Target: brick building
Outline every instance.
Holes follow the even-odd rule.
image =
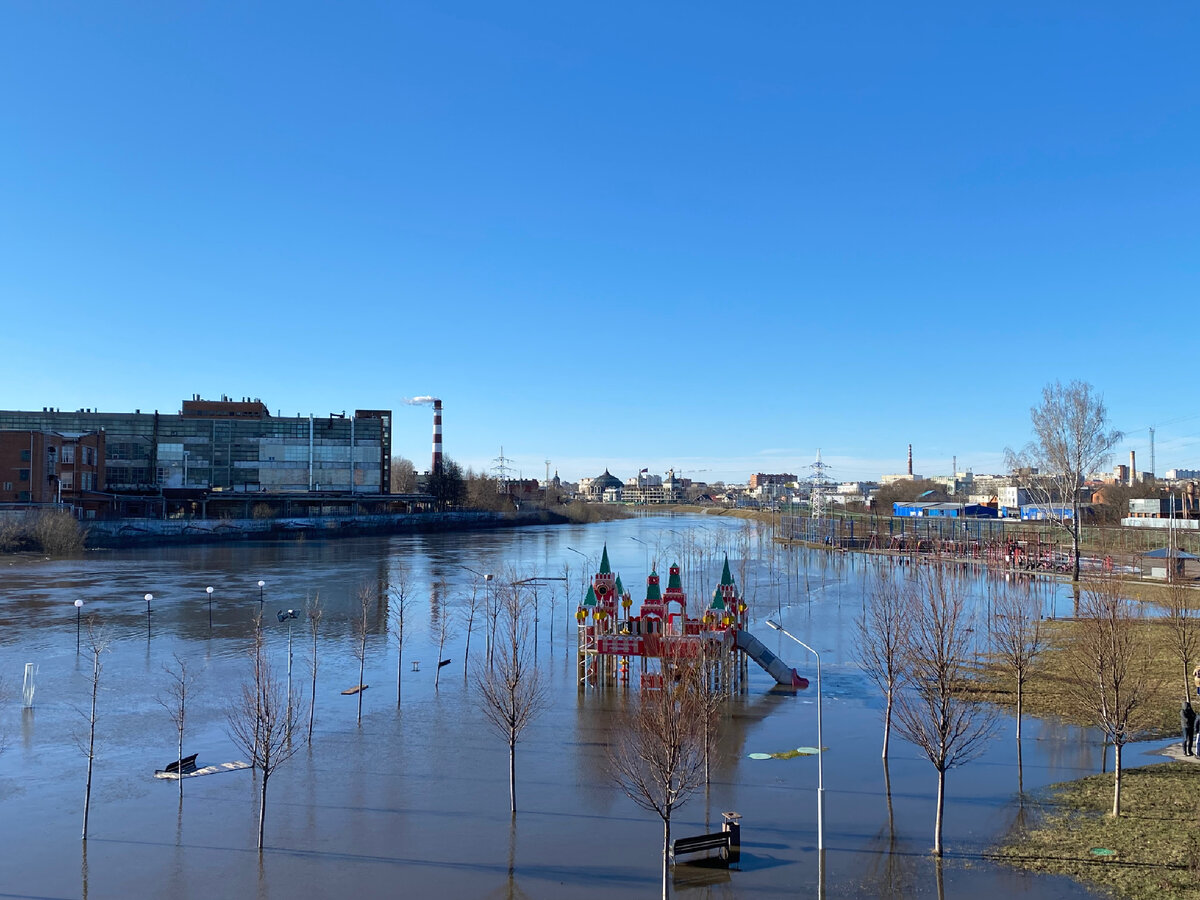
[[[27,506],[63,504],[76,509],[80,515],[93,515],[104,503],[97,495],[105,488],[105,435],[103,431],[79,433],[32,430],[0,431],[0,503]]]

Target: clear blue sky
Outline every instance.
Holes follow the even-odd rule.
[[[394,407],[398,450],[426,465],[430,416],[401,398],[428,393],[444,398],[447,453],[478,469],[503,450],[527,476],[543,475],[545,458],[566,477],[675,468],[740,482],[754,471],[803,471],[819,447],[840,480],[900,471],[911,440],[919,473],[998,470],[1003,449],[1029,439],[1029,411],[1047,380],[1081,378],[1094,384],[1148,469],[1147,425],[1157,424],[1157,468],[1200,467],[1200,412],[1195,404],[1200,183],[1200,16],[1194,4],[822,4],[292,3],[3,3],[0,7],[0,408],[177,409],[190,394],[256,396],[286,414]]]

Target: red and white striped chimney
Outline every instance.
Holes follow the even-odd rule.
[[[431,474],[440,474],[443,469],[442,426],[442,403],[440,399],[433,399],[433,406],[434,413],[433,424],[432,449],[432,461]]]
[[[912,448],[911,442],[908,447],[907,474],[911,477],[913,473]]]

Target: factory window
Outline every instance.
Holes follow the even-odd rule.
[[[84,465],[96,465],[96,452],[95,448],[89,447],[83,447],[83,453]]]
[[[20,491],[18,495],[18,502],[28,502],[30,499],[30,491]]]
[[[88,472],[83,472],[81,475],[81,490],[88,491],[95,489],[95,477],[94,473]]]
[[[74,454],[75,444],[63,444],[61,452],[61,462],[65,464],[74,464]]]
[[[20,451],[20,460],[27,462],[31,460],[30,452],[27,448]]]
[[[73,488],[73,471],[63,471],[59,479],[61,487],[65,490],[69,490]]]
[[[13,488],[13,482],[3,482],[3,491],[11,491]]]
[[[28,482],[30,478],[30,469],[20,469],[18,473],[18,481],[23,482]]]

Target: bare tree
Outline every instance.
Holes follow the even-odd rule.
[[[534,658],[530,642],[530,610],[520,587],[511,583],[495,588],[494,595],[501,612],[500,618],[501,638],[494,649],[492,665],[485,669],[482,665],[475,667],[480,685],[479,700],[481,709],[486,719],[507,741],[509,752],[510,805],[512,814],[516,814],[515,769],[515,748],[525,728],[547,705],[547,686]]]
[[[887,760],[895,698],[905,676],[906,645],[913,592],[900,589],[892,583],[875,576],[863,599],[863,610],[856,623],[860,667],[879,687],[885,697],[884,725],[882,758]]]
[[[357,697],[357,725],[361,726],[362,704],[364,689],[364,679],[365,663],[369,633],[370,610],[373,600],[373,590],[368,584],[362,584],[357,591],[357,599],[358,603],[355,616],[352,622],[352,629],[354,637],[353,652],[359,663],[359,673]]]
[[[79,746],[86,753],[87,769],[83,815],[82,840],[86,842],[88,835],[88,828],[95,753],[95,745],[97,714],[97,701],[102,668],[102,654],[108,650],[110,640],[107,634],[97,626],[95,614],[88,616],[87,630],[88,651],[92,658],[93,668],[91,683],[91,694],[90,711],[87,716],[89,727],[86,745],[80,739]]]
[[[466,637],[463,668],[465,678],[468,670],[469,656],[471,638],[475,625],[475,619],[479,612],[480,600],[478,588],[479,584],[478,577],[472,580],[470,593],[467,599],[467,604],[464,612]]]
[[[175,666],[163,665],[168,680],[164,691],[156,700],[165,709],[176,729],[177,737],[177,767],[176,772],[179,789],[179,796],[181,803],[183,796],[183,780],[182,764],[188,697],[194,690],[198,679],[194,672],[190,672],[186,661],[175,652]]]
[[[407,637],[405,630],[405,621],[410,603],[408,578],[404,569],[399,569],[396,573],[389,589],[390,600],[389,607],[389,617],[391,621],[397,650],[397,679],[396,683],[397,699],[397,708],[401,705],[403,652]]]
[[[669,896],[669,870],[671,839],[671,822],[674,811],[684,804],[703,782],[704,751],[703,746],[703,711],[692,689],[693,678],[681,672],[677,666],[676,672],[665,672],[661,689],[642,691],[636,710],[624,719],[609,750],[610,776],[637,806],[660,817],[663,823],[661,886],[664,900]]]
[[[257,847],[260,852],[263,848],[268,785],[273,774],[301,748],[302,742],[292,740],[297,722],[297,712],[288,706],[285,683],[277,676],[266,655],[259,628],[251,650],[251,678],[241,685],[240,696],[235,699],[227,716],[227,731],[234,743],[250,757],[253,766],[261,771],[260,797]]]
[[[1021,741],[1023,698],[1024,688],[1029,679],[1032,666],[1044,643],[1041,618],[1040,599],[1034,592],[1006,587],[1000,594],[995,605],[992,627],[993,646],[998,660],[1011,679],[1016,691],[1016,740]]]
[[[1192,606],[1189,598],[1190,589],[1178,583],[1172,583],[1167,589],[1166,613],[1163,618],[1167,627],[1170,646],[1182,668],[1183,680],[1183,698],[1190,698],[1192,694],[1191,684],[1192,660],[1196,659],[1200,645],[1200,630],[1198,626],[1196,610]]]
[[[441,580],[435,585],[434,589],[437,600],[435,607],[437,614],[436,626],[438,637],[438,665],[435,674],[435,691],[440,687],[440,673],[443,667],[443,655],[445,644],[455,636],[453,621],[448,608],[448,589],[445,581]]]
[[[905,665],[911,687],[898,694],[895,708],[898,731],[925,754],[938,773],[938,781],[933,853],[940,858],[943,852],[942,837],[946,774],[949,769],[965,764],[980,753],[991,723],[989,711],[966,698],[969,680],[967,669],[971,629],[964,597],[948,584],[942,567],[917,572],[906,588],[912,592]]]
[[[1031,417],[1035,440],[1018,453],[1006,448],[1006,463],[1030,493],[1047,507],[1048,520],[1067,531],[1072,543],[1072,583],[1078,599],[1080,572],[1079,548],[1080,540],[1081,500],[1086,476],[1107,465],[1111,451],[1124,435],[1119,431],[1109,429],[1105,404],[1089,383],[1075,380],[1064,386],[1059,380],[1045,386],[1041,403],[1031,408]],[[1072,513],[1070,517],[1051,513],[1055,502],[1070,503]]]
[[[306,603],[306,611],[311,637],[310,659],[309,660],[311,676],[310,708],[308,718],[307,739],[311,744],[315,714],[315,699],[317,691],[318,657],[318,640],[321,620],[324,612],[318,592],[310,602]]]
[[[1069,686],[1081,708],[1088,710],[1095,723],[1114,746],[1114,788],[1112,817],[1120,815],[1123,746],[1151,723],[1149,704],[1159,685],[1152,671],[1152,656],[1147,634],[1140,628],[1141,608],[1126,596],[1118,579],[1110,574],[1092,579],[1086,584],[1081,604],[1077,634],[1068,646],[1068,656],[1076,676]]]
[[[390,472],[392,493],[414,493],[417,489],[417,481],[415,467],[412,461],[402,456],[393,456],[391,460],[391,467]]]

